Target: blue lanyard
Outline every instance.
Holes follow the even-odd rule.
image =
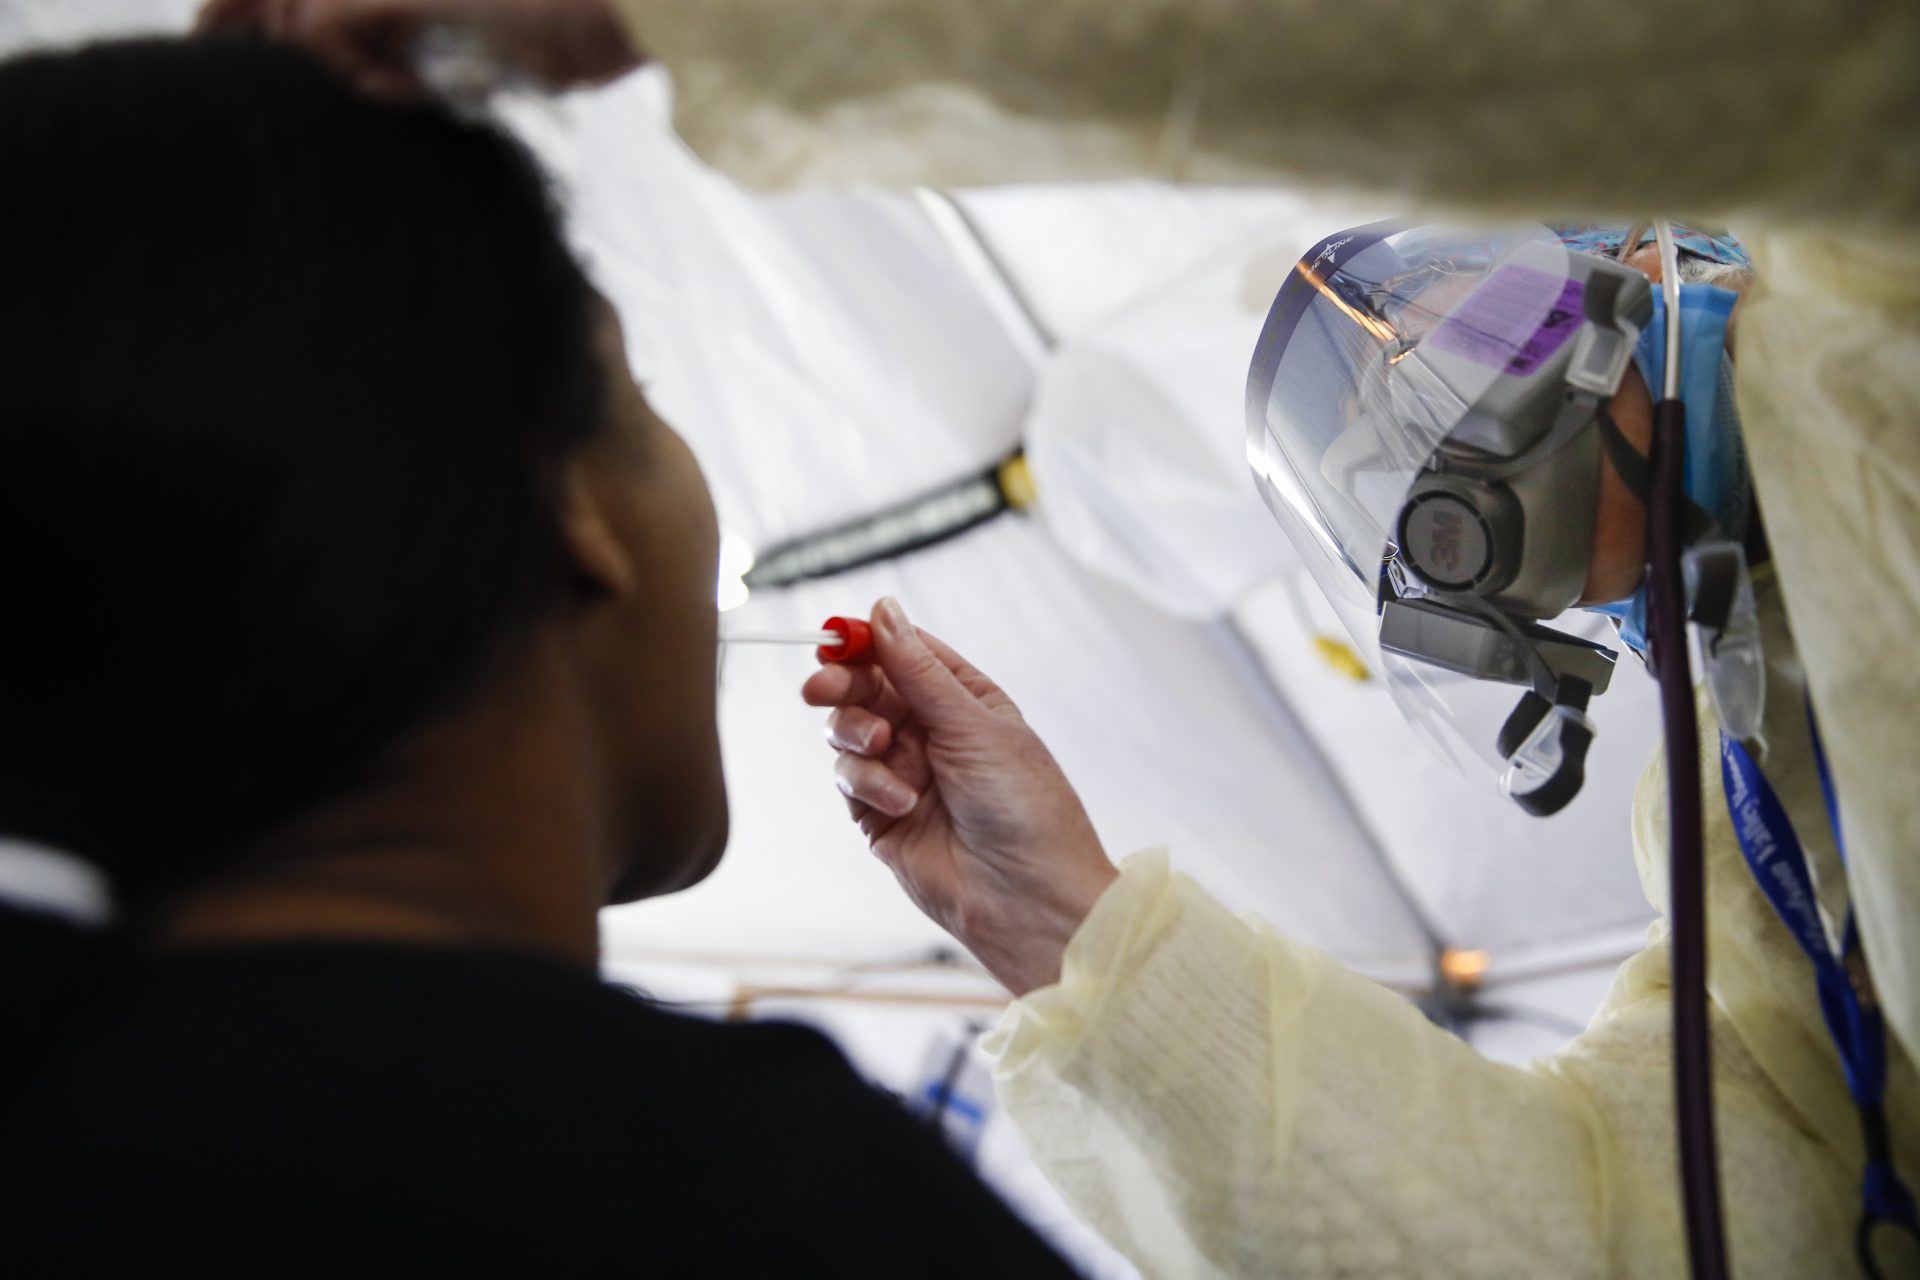
[[[1721,760],[1723,784],[1734,833],[1755,880],[1812,965],[1818,999],[1825,1023],[1838,1051],[1848,1090],[1861,1116],[1866,1140],[1866,1166],[1862,1189],[1863,1206],[1856,1246],[1867,1275],[1878,1276],[1869,1244],[1875,1229],[1885,1223],[1920,1235],[1920,1218],[1913,1197],[1895,1171],[1884,1109],[1887,1069],[1886,1035],[1881,1012],[1867,985],[1854,914],[1850,906],[1837,955],[1817,911],[1816,895],[1804,850],[1778,797],[1742,744],[1722,733]],[[1837,805],[1818,731],[1809,714],[1809,726],[1824,800],[1843,863],[1847,860]]]

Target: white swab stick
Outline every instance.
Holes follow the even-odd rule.
[[[864,619],[835,616],[827,619],[818,630],[803,632],[736,632],[722,637],[722,645],[734,642],[803,645],[816,647],[816,657],[823,662],[837,663],[859,661],[872,652],[873,638],[870,624]]]
[[[721,638],[726,643],[756,643],[816,646],[840,646],[845,638],[837,632],[825,630],[800,632],[756,632],[730,633]]]

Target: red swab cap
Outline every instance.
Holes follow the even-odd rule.
[[[835,616],[827,619],[820,629],[836,633],[842,640],[836,645],[822,645],[815,650],[818,660],[824,663],[841,663],[856,660],[868,654],[873,646],[870,624],[862,619]]]

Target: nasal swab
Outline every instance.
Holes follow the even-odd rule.
[[[730,633],[722,637],[723,643],[760,643],[816,646],[816,657],[823,662],[847,662],[866,656],[873,646],[870,625],[865,620],[835,616],[826,620],[819,630],[800,632],[742,632]]]
[[[834,646],[842,642],[840,635],[835,631],[821,630],[801,632],[755,632],[729,633],[723,638],[729,643],[789,644],[793,645]]]

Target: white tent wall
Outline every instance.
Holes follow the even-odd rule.
[[[1004,517],[945,544],[820,582],[753,594],[726,625],[806,628],[890,594],[1009,688],[1074,780],[1114,854],[1158,844],[1226,901],[1376,977],[1410,987],[1430,978],[1435,940],[1491,952],[1490,984],[1524,1016],[1475,1036],[1483,1050],[1514,1059],[1549,1050],[1591,1011],[1613,962],[1636,943],[1650,917],[1635,880],[1626,821],[1633,778],[1653,738],[1651,687],[1628,661],[1596,713],[1603,723],[1587,793],[1563,817],[1544,824],[1466,786],[1419,747],[1380,683],[1344,676],[1316,653],[1313,590],[1246,478],[1242,397],[1246,364],[1272,291],[1297,252],[1322,233],[1379,212],[1287,192],[1178,191],[1143,185],[963,193],[963,229],[913,194],[826,191],[754,197],[700,166],[667,128],[667,79],[650,71],[598,92],[516,105],[508,115],[556,174],[582,254],[626,321],[630,356],[655,405],[694,445],[730,535],[762,549],[975,472],[1024,441],[1040,490],[1032,515]],[[822,716],[796,696],[812,659],[802,650],[740,648],[725,654],[720,708],[733,814],[733,843],[719,871],[689,893],[606,912],[602,926],[610,974],[710,1012],[791,1013],[826,1025],[874,1078],[906,1091],[932,1037],[992,1012],[1003,997],[969,962],[925,968],[946,939],[913,910],[846,818],[821,738]],[[180,29],[194,0],[0,0],[0,50],[132,27]],[[1075,1232],[998,1122],[981,1150],[987,1172],[1096,1274],[1125,1274],[1125,1266]],[[784,987],[838,993],[852,974],[887,1000],[767,995]]]

